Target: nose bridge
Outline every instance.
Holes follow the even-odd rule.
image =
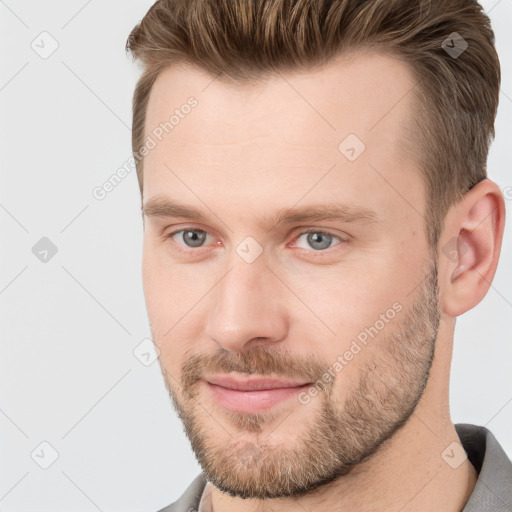
[[[206,334],[224,348],[235,351],[242,349],[245,344],[256,337],[267,341],[276,341],[284,337],[287,327],[287,320],[283,302],[278,299],[279,292],[275,277],[266,267],[266,262],[262,255],[252,262],[247,262],[234,251],[227,272],[217,285],[212,297],[213,303],[209,310],[209,315],[206,328]]]

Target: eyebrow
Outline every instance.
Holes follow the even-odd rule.
[[[364,223],[377,222],[381,220],[375,211],[361,206],[337,203],[327,203],[288,208],[283,208],[272,214],[264,215],[259,221],[259,226],[269,230],[280,224],[292,224],[301,222],[338,221],[345,223]],[[207,221],[211,217],[199,210],[174,200],[159,196],[155,196],[142,205],[142,215],[147,217],[182,218],[198,221]],[[218,217],[216,214],[212,213],[213,216]]]

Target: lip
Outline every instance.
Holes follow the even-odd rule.
[[[305,381],[296,381],[274,378],[250,377],[240,378],[229,375],[216,375],[204,379],[211,384],[238,391],[254,391],[278,389],[298,387],[309,383]]]
[[[283,379],[255,377],[239,378],[228,375],[216,375],[204,379],[210,393],[216,402],[223,407],[232,411],[242,413],[253,413],[270,409],[278,404],[295,396],[302,390],[312,384],[310,382],[285,380]]]

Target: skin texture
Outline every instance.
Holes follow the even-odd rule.
[[[486,294],[496,270],[504,227],[504,201],[498,186],[488,179],[476,185],[447,215],[438,250],[431,253],[424,230],[425,190],[416,163],[409,160],[400,145],[407,125],[414,78],[406,64],[385,55],[359,52],[343,55],[318,70],[274,75],[251,87],[231,86],[191,66],[172,66],[160,74],[151,92],[146,121],[148,135],[193,96],[198,103],[145,157],[143,204],[166,198],[200,210],[204,219],[144,214],[143,285],[153,338],[160,352],[160,363],[171,398],[183,421],[194,450],[212,486],[208,487],[215,512],[268,510],[461,511],[473,489],[477,476],[468,459],[453,469],[441,455],[452,442],[460,443],[448,411],[449,376],[455,318],[476,305]],[[202,379],[213,373],[267,375],[315,382],[351,348],[365,328],[378,325],[378,333],[363,345],[307,403],[293,397],[259,414],[234,413],[220,406]],[[363,221],[321,220],[283,224],[263,221],[283,208],[321,206],[330,202],[373,210],[375,219]],[[367,148],[352,162],[343,155],[338,145],[350,134],[356,134]],[[257,247],[263,252],[249,264],[241,255],[240,246],[254,256]],[[207,233],[201,245],[186,246],[203,232]],[[446,246],[456,247],[457,257],[447,257]],[[385,323],[381,318],[392,309],[395,315]],[[314,240],[315,232],[333,236]],[[184,239],[181,230],[196,235]]]

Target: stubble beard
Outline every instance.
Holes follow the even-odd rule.
[[[239,371],[261,375],[275,374],[288,377],[322,375],[327,367],[313,356],[305,360],[297,361],[262,346],[237,354],[222,350],[213,356],[195,355],[186,360],[182,368],[182,394],[179,398],[166,371],[162,369],[169,394],[206,479],[223,492],[238,498],[271,499],[303,496],[347,474],[359,464],[372,456],[405,425],[419,403],[428,382],[433,359],[440,318],[438,307],[437,259],[434,255],[430,260],[424,281],[419,287],[418,297],[409,309],[400,313],[398,323],[388,325],[372,343],[379,343],[379,350],[373,350],[373,359],[365,358],[358,374],[358,381],[350,385],[342,402],[337,404],[333,396],[335,379],[317,396],[319,404],[298,405],[284,419],[271,411],[264,414],[242,414],[226,411],[216,418],[207,414],[197,398],[198,377],[208,368],[224,372]],[[270,443],[272,431],[285,428],[296,438],[292,449]],[[304,433],[299,430],[304,423],[293,420],[297,407],[311,407],[312,413]],[[227,423],[235,428],[237,434],[233,435],[224,427]]]

